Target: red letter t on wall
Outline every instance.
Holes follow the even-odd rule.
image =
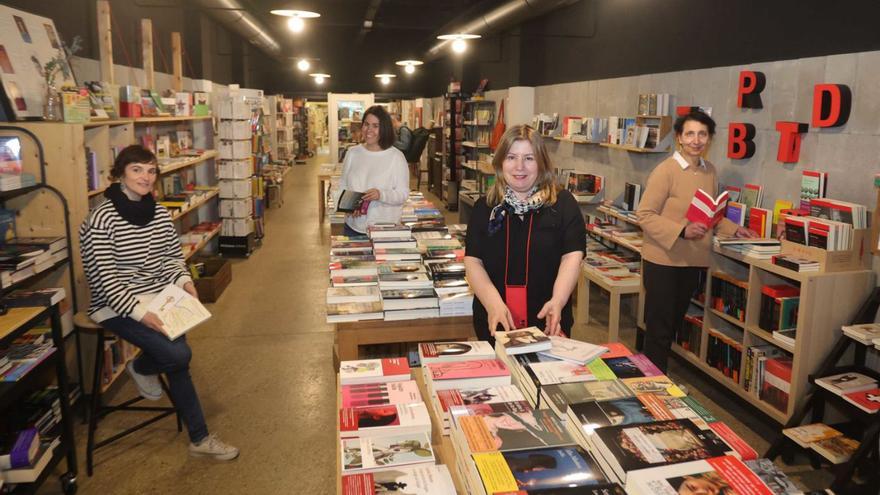
[[[780,121],[776,123],[776,128],[780,133],[780,141],[777,156],[777,160],[784,163],[796,163],[799,158],[799,153],[801,141],[801,134],[808,132],[808,125],[805,123]]]

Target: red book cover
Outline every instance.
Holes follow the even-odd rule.
[[[341,386],[342,407],[346,408],[351,407],[377,406],[386,405],[413,403],[422,401],[417,383],[412,380],[399,382],[381,383],[350,385]]]
[[[752,230],[758,234],[758,237],[764,238],[770,236],[770,229],[772,222],[772,213],[768,210],[761,208],[753,207],[749,209],[749,215],[748,228]]]
[[[366,427],[379,425],[384,426],[395,426],[400,424],[400,419],[398,413],[397,406],[392,405],[388,406],[351,408],[344,408],[339,410],[340,420],[340,432],[357,431],[361,426]]]
[[[342,491],[343,495],[374,495],[375,493],[374,475],[370,472],[365,474],[355,474],[342,476]]]
[[[780,284],[778,285],[766,285],[762,287],[761,292],[766,295],[775,298],[799,296],[800,291],[798,287],[791,286],[786,284]]]
[[[600,356],[605,359],[621,357],[631,356],[632,352],[623,344],[618,342],[607,343],[601,344],[602,347],[606,347],[609,351]]]
[[[451,389],[449,390],[442,390],[437,392],[439,402],[444,413],[448,412],[450,406],[455,406],[466,405],[458,390]]]
[[[708,423],[709,427],[731,447],[733,451],[737,452],[742,460],[753,460],[758,458],[757,452],[744,440],[732,430],[729,426],[722,422],[718,421],[712,423]]]
[[[880,410],[880,388],[874,388],[869,390],[844,394],[845,399],[856,404],[872,413]]]
[[[697,223],[702,223],[710,227],[714,226],[723,218],[729,194],[727,191],[722,192],[716,199],[701,189],[698,189],[695,194],[687,211],[686,217],[689,221]]]
[[[440,380],[470,378],[478,378],[504,376],[509,376],[509,371],[501,361],[497,359],[490,360],[480,360],[429,364],[427,367],[433,380]]]
[[[706,460],[712,467],[731,487],[736,495],[773,495],[773,493],[762,480],[741,461],[731,456],[725,456],[712,458]]]

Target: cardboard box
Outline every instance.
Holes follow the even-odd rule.
[[[221,236],[242,237],[254,233],[254,222],[253,218],[222,218],[222,227]]]
[[[201,302],[208,303],[216,302],[225,289],[231,281],[232,272],[231,265],[229,261],[219,257],[211,257],[207,258],[192,258],[189,263],[204,263],[205,267],[205,274],[194,280],[195,285]]]
[[[252,148],[251,139],[245,140],[221,140],[219,146],[219,151],[220,159],[230,160],[250,158],[252,155]]]
[[[227,218],[244,218],[253,216],[253,203],[252,199],[249,198],[245,199],[220,199],[220,217]]]
[[[224,179],[219,181],[220,189],[220,199],[235,199],[250,198],[252,195],[252,190],[251,179]]]
[[[220,119],[243,120],[249,120],[253,114],[251,108],[242,98],[236,97],[230,97],[222,100],[217,106],[218,115]]]
[[[220,160],[218,168],[218,177],[221,179],[246,179],[252,176],[254,172],[253,162],[252,159],[242,159],[238,160]]]
[[[220,139],[229,140],[249,140],[252,136],[252,129],[250,121],[228,120],[219,122],[219,135]]]

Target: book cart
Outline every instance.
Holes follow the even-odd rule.
[[[75,335],[77,352],[80,346],[78,333],[63,334],[60,304],[50,306],[10,308],[6,314],[0,316],[0,345],[7,344],[48,319],[50,323],[54,352],[16,381],[0,382],[0,420],[0,430],[15,427],[6,422],[9,409],[20,405],[30,392],[46,383],[50,370],[54,366],[54,378],[57,382],[60,407],[60,423],[51,429],[58,434],[60,442],[50,444],[50,459],[33,482],[17,484],[10,492],[17,494],[35,493],[54,471],[59,462],[66,459],[68,469],[60,478],[62,492],[69,494],[77,492],[77,467],[68,373],[68,362],[65,354],[67,336]],[[36,135],[23,127],[0,125],[0,133],[27,137],[20,148],[23,164],[33,163],[32,156],[40,166],[36,185],[0,192],[0,196],[3,206],[19,210],[15,233],[32,236],[64,236],[67,242],[67,257],[45,270],[0,290],[0,296],[26,286],[63,285],[76,307],[76,293],[74,289],[74,276],[71,266],[71,241],[68,204],[61,192],[47,182],[47,164],[42,143]],[[62,204],[63,217],[47,218],[43,212],[50,208],[50,202]],[[79,365],[79,374],[82,381],[82,369]]]
[[[869,269],[858,269],[862,262],[857,263],[845,271],[830,271],[843,268],[825,262],[819,272],[807,273],[793,271],[774,264],[769,261],[752,258],[716,246],[710,258],[709,274],[706,278],[705,294],[711,295],[713,280],[723,278],[738,280],[747,293],[744,321],[716,309],[707,301],[703,308],[703,324],[698,347],[694,353],[673,342],[672,349],[674,353],[780,424],[787,424],[806,401],[808,388],[808,377],[819,369],[825,357],[826,350],[832,347],[841,335],[840,327],[850,321],[863,301],[875,286],[875,274]],[[710,329],[718,330],[746,349],[752,346],[770,344],[784,351],[792,360],[790,387],[785,410],[778,409],[745,388],[746,359],[741,359],[737,379],[730,378],[707,362]],[[774,338],[771,333],[758,326],[761,307],[761,287],[769,284],[787,284],[800,288],[800,301],[794,346],[789,345]],[[825,251],[815,248],[806,248],[817,251]],[[783,253],[788,252],[784,244]],[[862,243],[857,239],[855,245]],[[813,259],[820,257],[815,253]]]
[[[859,488],[850,484],[857,468],[863,474],[869,474],[861,488],[868,494],[871,489],[875,490],[880,482],[878,440],[880,436],[880,414],[864,412],[835,393],[815,384],[815,379],[842,373],[857,372],[880,381],[880,372],[866,365],[867,349],[874,346],[864,344],[842,334],[816,371],[808,376],[805,393],[806,401],[787,422],[783,428],[798,427],[809,414],[811,423],[824,422],[826,415],[826,406],[830,405],[845,416],[846,421],[834,427],[860,442],[859,447],[849,460],[841,464],[831,464],[831,471],[834,475],[834,480],[830,488],[836,493],[857,493]],[[880,304],[880,288],[876,288],[851,322],[855,324],[872,322]],[[786,461],[791,457],[792,447],[798,446],[781,433],[764,456],[772,460],[781,455]],[[824,458],[810,449],[801,449],[808,452],[813,468],[819,468]],[[851,360],[851,365],[840,364]]]

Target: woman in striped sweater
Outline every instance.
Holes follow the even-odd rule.
[[[221,460],[231,460],[238,456],[238,449],[224,443],[209,432],[189,370],[192,352],[184,336],[172,341],[162,332],[162,323],[156,314],[146,310],[139,297],[157,293],[170,284],[176,284],[197,298],[197,292],[185,266],[179,239],[167,209],[155,202],[152,193],[158,174],[158,163],[152,152],[138,145],[132,145],[121,151],[115,161],[110,173],[114,181],[104,193],[107,200],[94,209],[80,228],[82,258],[91,293],[90,318],[142,350],[141,357],[127,363],[126,368],[143,397],[150,400],[159,400],[163,392],[157,375],[164,373],[168,379],[170,395],[186,426],[190,437],[189,453],[194,456],[206,456]]]

